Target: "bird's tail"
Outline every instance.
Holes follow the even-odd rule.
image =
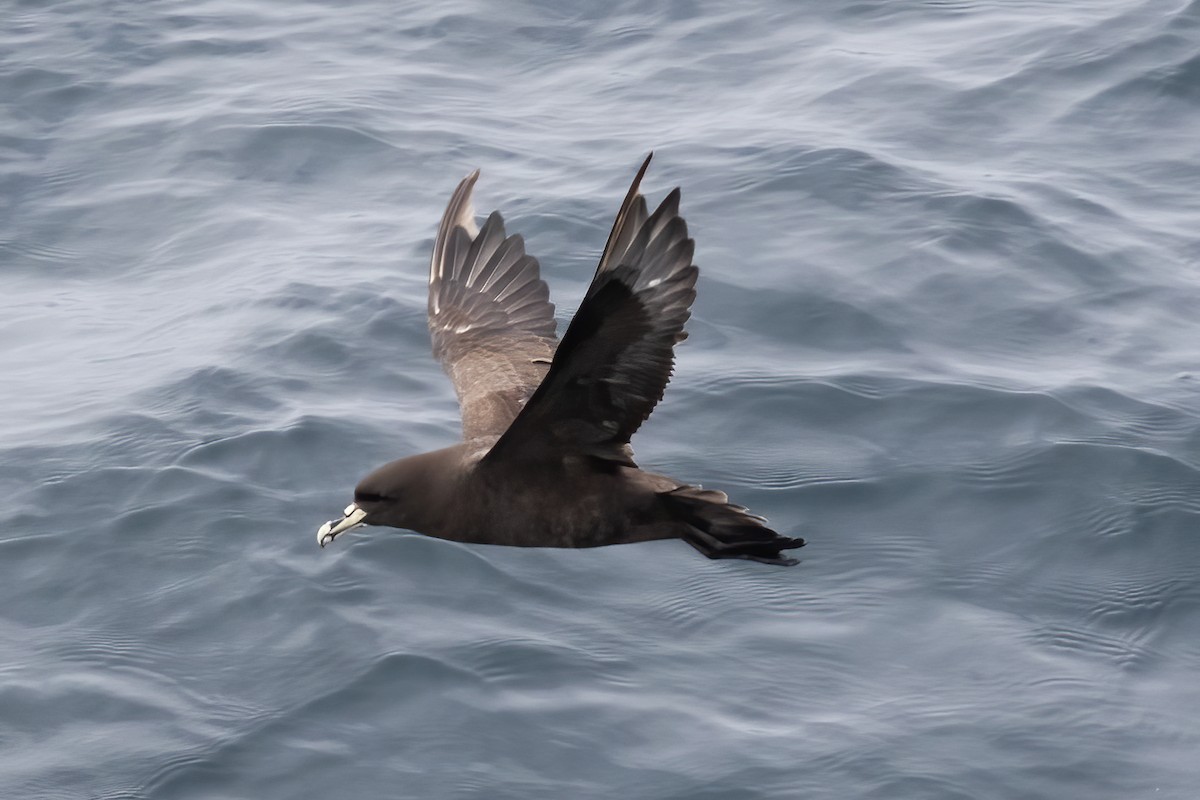
[[[792,565],[799,562],[795,559],[783,556],[780,551],[803,547],[806,542],[801,538],[784,537],[767,527],[764,519],[749,512],[746,508],[730,503],[725,493],[686,485],[659,495],[672,517],[683,524],[682,538],[706,556],[713,559],[726,558],[744,559],[779,565]]]

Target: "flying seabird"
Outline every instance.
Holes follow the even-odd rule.
[[[391,526],[460,542],[523,546],[580,548],[672,538],[682,539],[710,558],[735,558],[782,565],[798,563],[780,552],[805,545],[803,539],[780,536],[744,507],[730,503],[725,494],[641,470],[634,462],[629,440],[662,397],[674,365],[674,345],[684,339],[699,270],[692,262],[694,243],[679,212],[680,189],[673,189],[651,215],[638,188],[651,159],[647,156],[621,205],[588,291],[559,343],[549,291],[520,235],[507,236],[498,211],[477,228],[471,198],[479,170],[466,177],[455,190],[439,226],[430,265],[428,319],[434,353],[452,380],[461,406],[463,441],[447,448],[390,462],[363,477],[342,517],[323,524],[316,534],[321,547],[362,524]]]

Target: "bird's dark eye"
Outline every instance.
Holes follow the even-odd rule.
[[[382,495],[369,492],[355,492],[355,503],[375,503],[380,502],[385,499]]]

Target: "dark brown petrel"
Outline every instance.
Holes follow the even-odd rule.
[[[737,558],[782,565],[797,563],[780,552],[803,546],[803,539],[781,536],[726,495],[638,469],[628,442],[661,398],[672,371],[674,345],[684,339],[699,270],[692,263],[694,244],[679,213],[680,191],[674,188],[651,215],[638,187],[651,159],[647,156],[620,208],[590,287],[561,341],[557,343],[554,311],[536,259],[526,254],[521,235],[506,236],[501,215],[495,212],[477,229],[471,198],[478,170],[458,184],[439,227],[430,266],[428,318],[434,352],[454,384],[462,410],[463,442],[450,447],[388,463],[363,478],[342,518],[324,523],[316,534],[321,547],[359,525],[387,525],[455,541],[520,546],[581,548],[671,538],[682,539],[710,558]]]

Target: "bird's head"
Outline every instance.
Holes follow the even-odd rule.
[[[450,448],[390,462],[375,470],[362,479],[355,489],[353,502],[346,507],[341,518],[329,520],[320,527],[317,533],[318,544],[323,547],[342,534],[367,524],[403,528],[423,533],[436,533],[441,516],[452,508],[445,500],[446,493],[453,490],[455,469],[459,463],[457,448]]]

